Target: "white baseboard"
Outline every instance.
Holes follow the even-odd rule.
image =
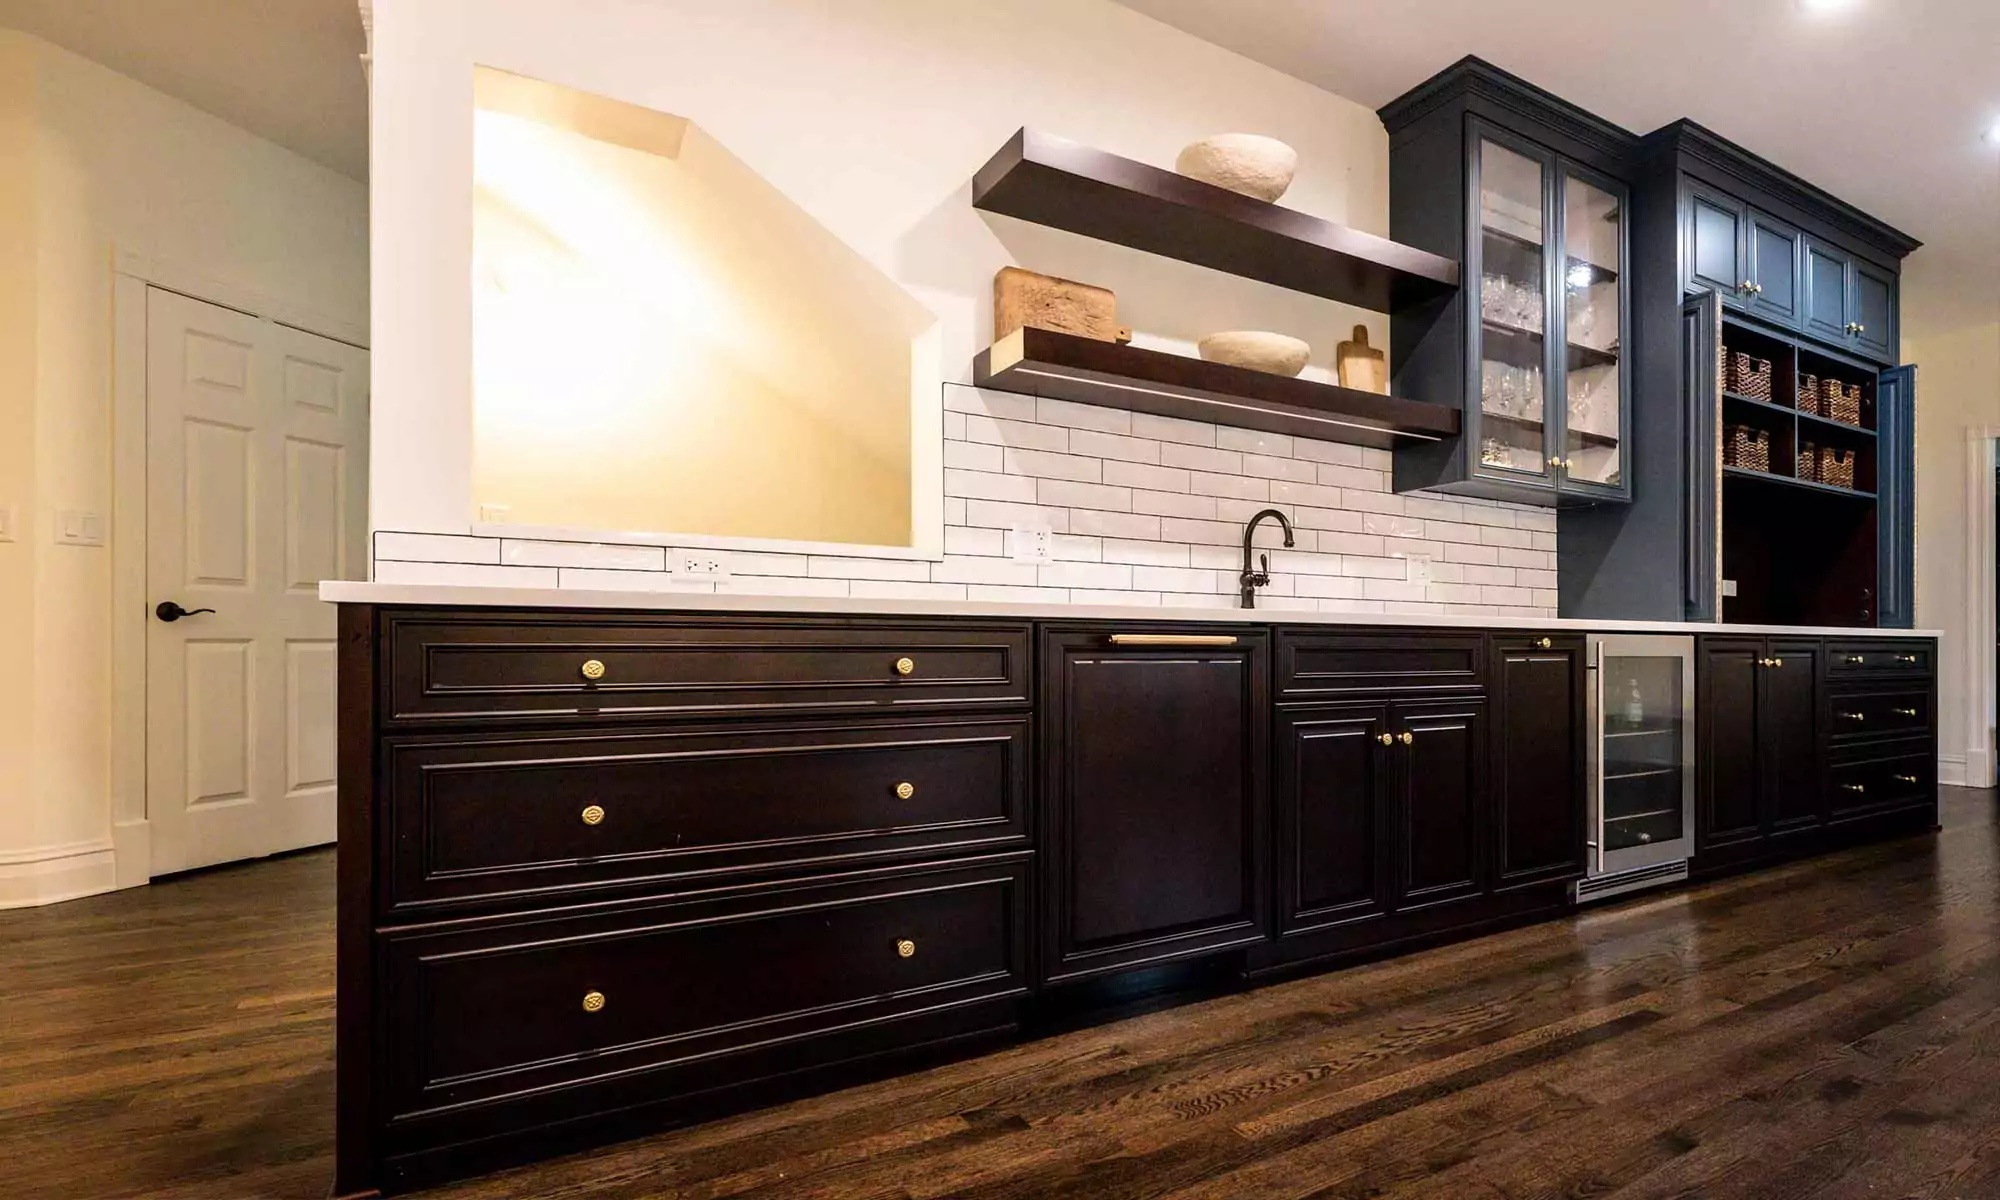
[[[1968,748],[1962,756],[1939,755],[1939,782],[1953,782],[1962,786],[1979,787],[1993,786],[1987,755],[1983,749]],[[1954,769],[1955,764],[1956,776],[1947,780],[1947,772]]]
[[[1940,785],[1967,786],[1967,756],[1939,754],[1937,768],[1937,778]]]
[[[115,886],[120,889],[147,885],[150,881],[150,824],[146,819],[113,824],[112,843],[115,860]]]
[[[118,884],[111,839],[95,839],[87,841],[0,853],[0,909],[38,906],[115,890]]]

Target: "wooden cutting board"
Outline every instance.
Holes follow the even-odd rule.
[[[1000,269],[994,280],[994,334],[996,341],[1025,326],[1120,343],[1130,342],[1131,333],[1117,324],[1116,297],[1109,289],[1053,277],[1010,266]]]
[[[1385,352],[1369,347],[1367,327],[1356,324],[1353,329],[1353,339],[1340,342],[1337,347],[1336,362],[1338,381],[1343,387],[1385,395],[1389,394],[1389,386]]]

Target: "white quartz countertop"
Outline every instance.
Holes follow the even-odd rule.
[[[496,587],[331,581],[320,584],[320,599],[333,603],[457,607],[606,609],[715,613],[818,614],[848,616],[1009,618],[1049,620],[1219,622],[1341,626],[1559,630],[1582,632],[1683,634],[1712,633],[1821,635],[1861,637],[1938,637],[1940,631],[1834,627],[1470,616],[1327,613],[1279,608],[1241,609],[897,599],[861,599],[723,594]]]

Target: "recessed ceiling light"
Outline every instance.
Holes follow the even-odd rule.
[[[1827,15],[1841,13],[1858,6],[1860,0],[1798,0],[1799,6],[1807,12],[1817,15]]]

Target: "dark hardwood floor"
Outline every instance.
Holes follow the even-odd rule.
[[[1993,794],[1945,788],[1945,832],[1617,906],[1461,945],[1087,1028],[944,1067],[424,1193],[430,1197],[1210,1197],[2000,1197],[2000,831]],[[0,1197],[306,1198],[324,1196],[331,1178],[332,855],[321,851],[44,909],[0,913]]]

